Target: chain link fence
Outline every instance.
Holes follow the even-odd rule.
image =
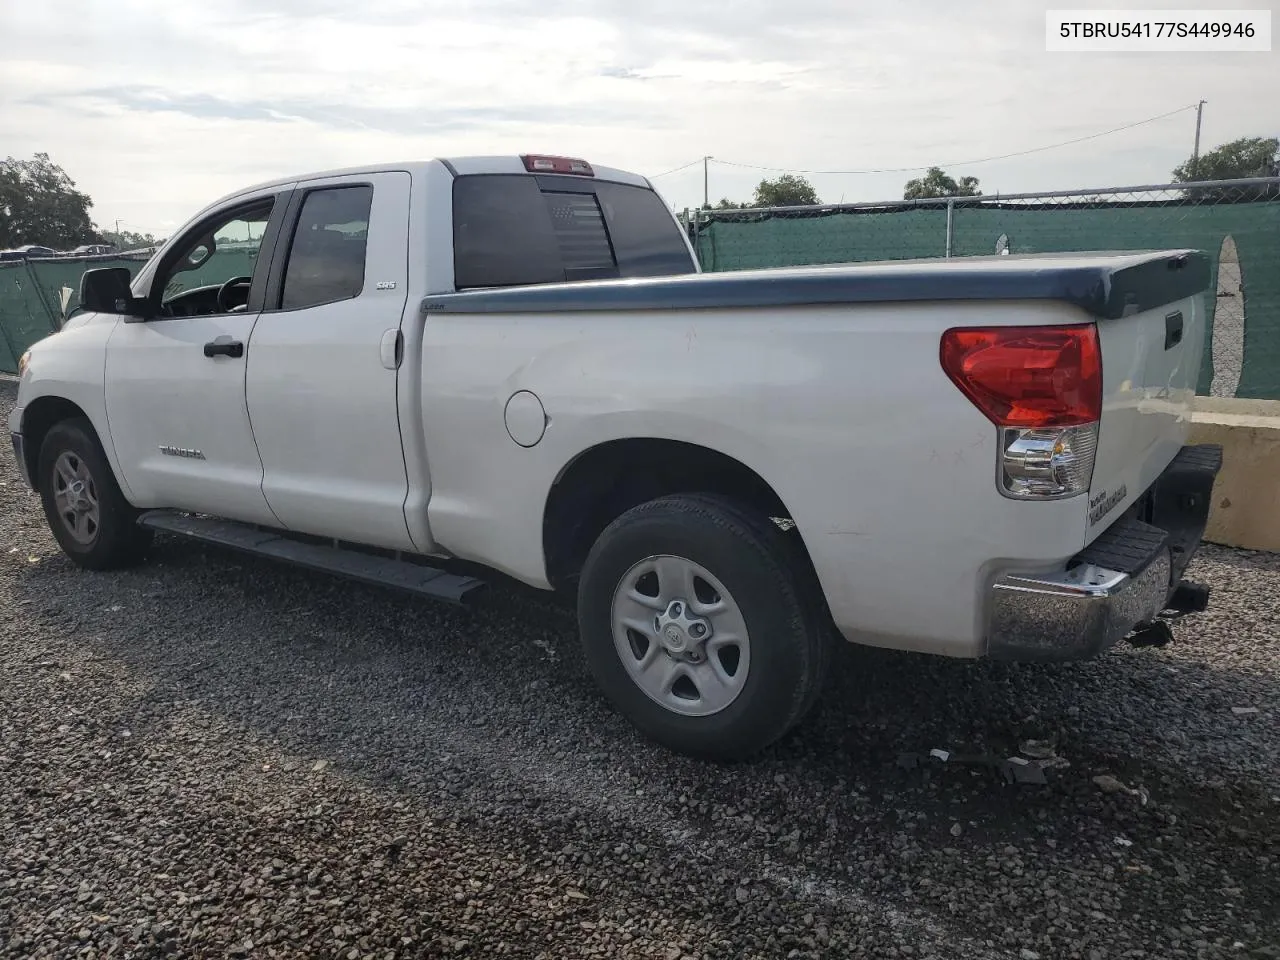
[[[1214,396],[1280,399],[1280,178],[1253,179],[1006,195],[777,208],[698,210],[683,215],[704,270],[713,271],[865,261],[1061,252],[1195,248],[1207,253],[1214,259],[1214,295],[1210,303],[1210,336],[1198,383],[1198,392]]]

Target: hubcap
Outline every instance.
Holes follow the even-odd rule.
[[[74,540],[83,545],[91,545],[98,535],[100,511],[96,485],[87,465],[79,456],[67,450],[59,455],[54,465],[53,476],[53,489],[55,509],[64,527]]]
[[[746,682],[750,660],[748,631],[741,611],[723,584],[702,566],[684,558],[664,555],[648,557],[630,568],[616,587],[612,608],[612,622],[615,647],[630,677],[651,699],[674,712],[689,716],[706,716],[722,711],[738,697]]]

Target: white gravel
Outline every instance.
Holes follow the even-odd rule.
[[[541,597],[503,588],[470,613],[161,537],[148,566],[118,574],[82,574],[58,554],[38,507],[6,456],[0,462],[0,957],[661,957],[1080,957],[1280,957],[1280,557],[1206,547],[1190,573],[1214,586],[1211,611],[1175,627],[1178,642],[1162,650],[1121,649],[1088,663],[1052,667],[955,662],[851,648],[841,651],[822,708],[809,724],[753,764],[715,767],[672,756],[638,738],[598,699],[579,661],[573,613]],[[1006,756],[1033,739],[1032,751],[1058,757],[1044,785],[1011,784],[967,756]],[[7,416],[13,386],[0,383],[0,416]],[[898,763],[904,751],[925,757],[911,770]],[[948,763],[926,757],[932,747],[952,752]]]

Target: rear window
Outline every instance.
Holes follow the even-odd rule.
[[[457,289],[549,283],[581,280],[685,274],[695,269],[683,237],[659,196],[651,190],[622,184],[574,177],[514,175],[470,175],[457,178],[453,186],[455,272]]]
[[[578,193],[542,192],[549,212],[563,267],[564,279],[596,279],[617,276],[617,265],[601,208],[594,194]]]

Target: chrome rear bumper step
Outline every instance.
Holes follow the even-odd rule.
[[[1000,660],[1051,661],[1091,658],[1126,638],[1136,646],[1161,646],[1172,637],[1166,621],[1207,609],[1208,589],[1182,578],[1199,545],[1207,522],[1213,486],[1223,461],[1220,445],[1184,446],[1141,499],[1061,569],[1044,573],[1007,573],[990,586],[987,655]]]

